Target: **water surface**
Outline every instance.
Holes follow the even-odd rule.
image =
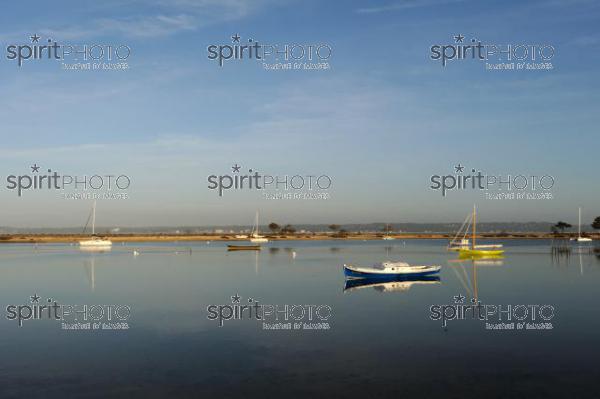
[[[388,241],[283,241],[266,244],[261,252],[227,252],[223,242],[115,244],[109,253],[82,253],[73,245],[0,245],[1,275],[0,303],[4,314],[0,322],[0,397],[196,397],[301,396],[313,395],[337,397],[436,397],[596,397],[600,352],[596,304],[600,279],[600,259],[587,249],[572,252],[570,256],[552,257],[548,241],[507,241],[505,259],[482,262],[457,259],[457,254],[445,252],[445,241],[429,240]],[[449,304],[459,294],[490,304],[551,304],[555,309],[552,330],[488,331],[479,320],[454,320],[444,329],[439,321],[430,320],[430,305]],[[61,329],[60,321],[30,319],[19,328],[16,321],[5,319],[7,305],[27,305],[34,294],[66,304],[124,304],[131,307],[130,329],[121,331],[70,331]],[[268,331],[256,320],[229,320],[221,327],[207,317],[207,305],[231,304],[231,296],[238,294],[244,302],[249,298],[271,304],[326,304],[333,310],[329,330]],[[413,264],[442,264],[440,282],[379,284],[345,290],[342,263],[365,265],[384,260],[403,260]]]

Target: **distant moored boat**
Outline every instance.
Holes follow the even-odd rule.
[[[587,237],[582,237],[581,234],[581,207],[579,207],[578,222],[578,237],[576,238],[571,238],[571,241],[584,242],[591,242],[592,240],[591,238]]]
[[[395,240],[395,237],[391,236],[390,233],[390,225],[388,224],[386,224],[386,229],[385,227],[386,234],[381,238],[384,240]]]
[[[472,226],[472,235],[471,239],[470,246],[464,246],[464,237],[461,241],[461,245],[457,248],[461,257],[469,256],[476,257],[497,256],[502,255],[504,251],[501,244],[485,245],[476,245],[476,208],[474,204],[473,211],[470,222]],[[469,220],[469,216],[465,222],[465,223]],[[448,248],[452,250],[451,246]]]
[[[227,245],[228,252],[229,251],[248,250],[261,250],[261,246],[259,245]]]
[[[255,220],[255,224],[253,227],[252,233],[250,237],[250,242],[257,243],[265,243],[269,241],[266,237],[260,235],[259,232],[259,214],[257,210]]]
[[[104,249],[108,248],[112,246],[112,242],[110,240],[104,239],[95,235],[95,223],[96,205],[96,201],[94,201],[91,213],[92,223],[92,237],[88,240],[84,240],[79,242],[79,244],[82,249]],[[89,223],[89,216],[88,221]],[[87,228],[87,222],[86,225]],[[84,229],[85,232],[85,226]]]

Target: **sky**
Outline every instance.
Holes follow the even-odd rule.
[[[110,226],[250,224],[259,209],[264,222],[293,223],[438,222],[461,221],[476,202],[482,221],[577,221],[577,208],[581,205],[585,224],[600,214],[597,156],[600,140],[600,78],[600,3],[586,0],[516,1],[392,0],[382,1],[244,0],[109,0],[102,2],[80,0],[6,4],[0,16],[0,117],[3,122],[0,132],[0,226],[55,227],[84,225],[92,201],[63,199],[55,190],[26,191],[22,196],[7,188],[7,176],[32,174],[31,165],[71,175],[124,174],[131,178],[127,199],[98,201],[98,225]],[[546,44],[554,47],[553,70],[488,71],[478,60],[453,60],[445,67],[430,58],[431,45],[456,45],[456,34],[488,44]],[[445,197],[430,188],[430,176],[452,174],[458,164],[494,175],[553,175],[552,199],[492,200],[473,190],[451,192]],[[208,57],[207,46],[232,44],[235,35],[267,44],[329,45],[332,50],[328,70],[265,70],[256,60],[226,61],[222,67]],[[207,176],[230,174],[235,164],[273,175],[328,175],[333,180],[326,200],[265,199],[258,191],[229,191],[222,197],[208,187]],[[32,35],[64,44],[129,46],[128,70],[65,71],[56,60],[26,60],[21,67],[8,58],[8,45],[32,45]]]

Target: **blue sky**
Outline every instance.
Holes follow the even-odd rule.
[[[124,173],[133,178],[128,200],[102,202],[99,206],[99,225],[250,224],[255,209],[260,209],[265,221],[327,223],[386,221],[460,221],[476,201],[483,221],[576,220],[577,206],[584,206],[584,220],[600,214],[597,164],[599,113],[600,5],[593,1],[485,1],[420,0],[358,1],[181,0],[109,1],[102,2],[62,1],[5,5],[0,17],[2,52],[0,67],[1,118],[0,177],[0,226],[72,226],[85,223],[90,202],[61,200],[55,193],[35,192],[20,198],[4,188],[7,174],[24,174],[33,163],[67,174]],[[549,174],[555,177],[554,200],[501,202],[483,199],[480,193],[456,193],[445,198],[429,189],[429,175],[450,173],[457,162],[493,174]],[[453,62],[445,68],[428,58],[432,44],[451,44],[456,33],[488,43],[548,43],[556,48],[553,71],[485,71],[480,62]],[[222,68],[207,58],[207,45],[229,44],[234,33],[266,43],[328,43],[333,49],[329,71],[264,71],[258,64],[229,62]],[[207,188],[206,176],[227,173],[234,163],[274,174],[327,174],[334,179],[329,201],[264,200],[254,193],[236,193],[220,198]],[[6,45],[28,44],[33,33],[63,43],[98,43],[127,44],[132,50],[128,71],[62,71],[56,62],[29,62],[20,68],[5,58]]]

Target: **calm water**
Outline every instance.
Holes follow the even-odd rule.
[[[443,241],[397,241],[388,242],[279,242],[267,244],[261,252],[226,252],[224,243],[118,244],[108,253],[82,253],[73,245],[1,245],[0,387],[0,397],[196,397],[301,396],[313,395],[336,397],[438,397],[598,397],[600,348],[597,304],[600,281],[600,259],[587,251],[553,259],[549,242],[509,241],[504,259],[484,262],[458,261],[455,253],[445,252]],[[488,331],[479,320],[451,320],[446,329],[429,317],[431,304],[451,304],[458,293],[488,304],[549,304],[554,306],[553,330]],[[5,317],[8,304],[29,305],[34,294],[66,304],[118,304],[131,306],[130,330],[76,331],[61,329],[61,323],[53,320],[25,320],[23,327]],[[264,304],[326,304],[332,308],[329,330],[265,331],[257,320],[229,320],[221,327],[207,317],[207,305],[231,304],[231,296],[237,294],[245,301],[250,297]],[[392,283],[344,290],[343,263],[368,264],[389,259],[404,260],[412,264],[442,264],[439,282]]]

